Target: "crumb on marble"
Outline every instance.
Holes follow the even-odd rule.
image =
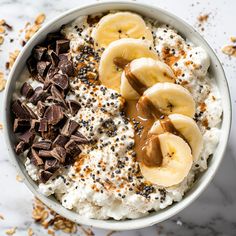
[[[209,16],[209,14],[202,14],[197,17],[199,18],[197,18],[200,23],[206,22],[208,20]]]
[[[113,230],[109,232],[108,233],[106,236],[111,236],[115,233],[118,232]]]
[[[0,92],[4,90],[6,84],[6,80],[4,78],[4,73],[0,71]]]
[[[34,234],[33,230],[31,229],[33,228],[30,228],[27,230],[28,236],[33,236]]]
[[[8,229],[4,232],[8,235],[14,235],[16,232],[16,227]]]
[[[0,214],[0,220],[4,220],[4,216]]]
[[[6,61],[6,69],[11,69],[13,67],[14,63],[18,56],[20,52],[20,50],[16,49],[14,51],[9,53],[9,58],[7,63]]]
[[[18,174],[16,176],[16,180],[19,182],[23,182],[23,178]]]
[[[227,45],[222,48],[222,52],[227,55],[236,57],[236,45]]]
[[[235,36],[231,36],[230,39],[230,40],[232,43],[236,43],[236,37]]]

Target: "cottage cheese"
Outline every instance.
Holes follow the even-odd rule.
[[[166,62],[166,55],[164,51],[166,47],[175,52],[176,60],[173,64],[169,64],[178,78],[177,82],[187,88],[192,94],[197,105],[196,120],[203,134],[204,146],[199,160],[195,162],[187,177],[180,184],[165,189],[155,185],[148,185],[140,173],[139,166],[134,157],[132,149],[134,142],[134,130],[131,123],[124,117],[121,111],[124,105],[124,99],[114,91],[99,85],[92,87],[82,83],[78,78],[70,82],[74,92],[68,93],[68,98],[77,99],[83,106],[76,115],[70,118],[76,120],[80,125],[79,130],[90,140],[96,140],[95,145],[83,145],[80,157],[73,165],[60,171],[46,183],[39,183],[39,190],[47,196],[54,194],[64,207],[77,212],[87,218],[106,219],[112,218],[116,220],[137,218],[147,215],[151,211],[157,211],[181,200],[186,191],[191,188],[196,174],[206,169],[208,158],[213,154],[219,140],[222,109],[220,96],[213,79],[208,73],[210,62],[209,58],[203,48],[195,46],[180,36],[177,31],[166,25],[161,25],[147,18],[146,23],[151,27],[155,37],[154,46],[162,61]],[[71,42],[71,54],[74,61],[76,61],[78,47],[85,43],[91,33],[91,27],[86,23],[87,16],[79,18],[63,28],[62,32]],[[33,180],[37,180],[37,168],[27,159],[25,163],[26,169]],[[78,35],[78,28],[82,29]],[[93,71],[96,72],[96,64]]]

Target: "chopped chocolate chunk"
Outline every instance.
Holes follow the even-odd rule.
[[[21,94],[27,98],[31,97],[33,95],[34,91],[33,87],[28,83],[26,82],[22,85],[21,90]]]
[[[27,66],[28,70],[32,76],[33,75],[36,74],[37,68],[37,64],[36,60],[32,57],[30,57],[27,61]]]
[[[59,56],[59,54],[65,53],[69,50],[70,46],[70,41],[66,39],[60,39],[62,40],[57,40],[56,43],[56,52]]]
[[[39,126],[38,131],[41,132],[47,132],[48,130],[48,123],[47,119],[41,119],[39,123]]]
[[[65,162],[66,154],[66,150],[62,147],[56,146],[58,147],[53,148],[52,152],[51,150],[51,155],[59,161],[60,163],[64,163]]]
[[[65,147],[66,151],[70,156],[74,157],[80,154],[81,152],[81,150],[77,142],[76,141],[71,139],[71,140],[66,143]]]
[[[59,134],[53,142],[53,146],[55,147],[56,146],[64,147],[67,142],[68,142],[69,138],[63,135]]]
[[[51,172],[52,173],[53,173],[59,169],[60,168],[60,164],[58,160],[56,159],[49,159],[45,161],[44,169],[47,171]]]
[[[29,113],[30,117],[30,118],[35,119],[37,119],[37,115],[31,110],[31,108],[24,103],[21,104],[23,105],[21,105],[23,109],[24,109]]]
[[[42,46],[37,46],[33,49],[33,53],[32,54],[34,58],[38,61],[42,60],[43,58],[43,57],[47,51],[47,48]]]
[[[31,125],[31,121],[28,119],[23,119],[17,118],[14,120],[13,131],[13,132],[17,133],[18,132],[26,132],[29,128],[30,130]]]
[[[51,150],[39,150],[39,151],[38,155],[43,158],[45,158],[52,157]]]
[[[47,74],[47,78],[50,79],[57,73],[58,73],[59,69],[60,68],[56,67],[52,64],[49,69]]]
[[[61,69],[62,73],[67,74],[69,76],[73,76],[74,74],[74,67],[72,61],[68,60],[61,60],[58,65],[59,68]]]
[[[53,105],[48,107],[45,112],[43,117],[47,119],[49,124],[55,125],[56,124],[63,119],[64,115],[63,110],[62,112],[62,107],[58,105],[53,104]]]
[[[40,180],[44,183],[45,183],[51,178],[53,174],[51,172],[43,170],[41,170],[40,173]]]
[[[76,131],[75,134],[71,135],[71,140],[75,140],[77,143],[78,144],[88,144],[90,141],[78,131]]]
[[[18,135],[18,138],[22,141],[23,141],[28,144],[31,144],[33,141],[35,137],[35,133],[31,130],[26,131],[25,133]]]
[[[30,120],[30,129],[33,130],[37,131],[39,127],[39,121],[35,119],[31,119],[33,120]]]
[[[63,100],[63,103],[65,103],[64,99],[65,95],[63,91],[59,90],[55,85],[52,85],[50,90],[53,97],[59,100]]]
[[[74,117],[75,113],[76,115],[77,113],[81,107],[81,106],[77,101],[73,100],[68,100],[70,101],[67,101],[69,108],[70,112]]]
[[[54,32],[47,34],[47,36],[45,42],[48,44],[55,42],[57,40],[62,39],[62,35],[58,32]]]
[[[59,87],[63,90],[67,89],[69,84],[69,83],[67,75],[65,75],[57,73],[58,74],[56,74],[52,77],[51,82]]]
[[[43,101],[38,101],[37,104],[37,114],[40,116],[38,117],[43,117],[46,106],[41,102]]]
[[[65,136],[70,136],[76,131],[79,126],[79,125],[76,121],[68,119],[63,127],[61,131],[61,134]]]
[[[43,161],[38,154],[33,148],[31,148],[28,153],[27,155],[29,158],[32,164],[36,165],[34,166],[39,166],[44,164]]]
[[[68,57],[68,53],[63,53],[65,54],[60,54],[59,57],[60,62],[62,60],[69,60]]]
[[[22,104],[20,100],[15,100],[12,105],[12,111],[17,118],[25,119],[29,119],[32,118],[30,113],[29,111],[24,108],[26,107],[22,107]]]
[[[37,64],[37,70],[39,74],[41,77],[45,77],[47,73],[51,63],[47,61],[39,61]]]
[[[42,138],[50,140],[54,140],[58,134],[58,132],[52,125],[48,125],[47,129],[48,129],[47,131],[43,132],[41,132],[41,134]]]
[[[38,101],[45,101],[45,100],[49,94],[45,91],[44,91],[42,87],[41,88],[40,86],[36,88],[34,93],[33,96],[30,97],[29,101],[35,105],[36,105]]]
[[[36,149],[50,150],[52,143],[50,140],[43,140],[39,141],[33,144],[32,147]]]
[[[47,54],[46,55],[47,60],[51,62],[53,66],[57,66],[59,62],[59,58],[57,54],[52,50],[48,50]]]
[[[15,147],[15,151],[17,155],[18,155],[24,152],[28,147],[28,146],[24,141],[20,141]]]

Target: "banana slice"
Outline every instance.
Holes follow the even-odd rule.
[[[103,17],[102,18],[92,32],[92,36],[95,42],[95,46],[100,48],[103,47],[105,48],[112,42],[122,38],[131,38],[149,40],[147,41],[153,42],[153,37],[151,32],[146,25],[144,21],[139,15],[129,12],[117,12],[119,13],[109,14]]]
[[[106,48],[101,57],[99,68],[99,78],[103,85],[104,85],[119,92],[120,90],[120,84],[121,76],[124,66],[133,60],[138,58],[145,57],[149,57],[154,59],[158,59],[158,55],[152,48],[150,43],[139,39],[124,38],[113,42]]]
[[[188,174],[191,168],[193,161],[191,150],[188,144],[180,137],[170,133],[166,133],[158,135],[160,143],[161,150],[163,158],[161,166],[157,167],[150,167],[140,163],[141,172],[146,180],[154,184],[165,187],[169,187],[178,184],[183,181],[183,180]]]
[[[194,100],[189,91],[180,85],[169,83],[165,82],[167,83],[158,83],[154,85],[144,92],[144,96],[145,96],[152,102],[154,106],[158,108],[163,114],[168,115],[173,113],[182,114],[191,117],[193,117],[195,113],[195,104]]]
[[[197,161],[199,157],[201,151],[203,147],[203,138],[200,130],[195,121],[191,118],[187,116],[179,114],[170,114],[168,117],[171,123],[178,132],[181,133],[190,146],[192,150],[192,153],[194,161]],[[161,121],[157,120],[153,125],[149,132],[151,134],[161,134],[165,132],[166,132],[165,126],[163,125]]]
[[[159,82],[167,82],[174,83],[175,81],[175,76],[171,68],[166,64],[158,60],[155,60],[151,58],[140,58],[134,60],[128,65],[129,71],[134,77],[140,83],[145,87],[148,88]],[[127,73],[126,69],[124,70],[122,74],[121,79],[121,84],[120,91],[122,96],[126,99],[131,100],[135,100],[139,98],[140,94],[132,87],[128,81],[127,77]]]

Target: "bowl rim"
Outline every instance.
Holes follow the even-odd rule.
[[[201,195],[213,178],[223,158],[229,137],[232,118],[232,106],[230,96],[229,88],[225,74],[221,64],[215,53],[206,41],[193,27],[177,16],[169,12],[150,3],[132,2],[128,0],[113,1],[109,0],[109,1],[84,4],[64,12],[51,20],[47,23],[32,37],[21,51],[14,64],[9,75],[6,86],[5,91],[3,105],[3,124],[5,128],[4,131],[4,137],[9,155],[13,164],[21,175],[24,176],[24,182],[31,192],[46,205],[62,216],[77,223],[104,229],[113,230],[126,230],[137,229],[147,227],[163,221],[175,215],[188,206]],[[104,220],[88,219],[62,207],[60,203],[54,202],[50,197],[46,197],[39,193],[39,191],[30,183],[25,174],[20,167],[19,163],[17,161],[17,157],[13,150],[10,138],[11,131],[8,129],[9,123],[9,118],[6,109],[8,104],[9,96],[13,96],[9,92],[12,84],[11,82],[15,74],[19,74],[16,69],[18,63],[19,63],[30,46],[34,44],[40,34],[50,26],[56,23],[59,19],[64,18],[69,15],[91,7],[102,6],[107,6],[112,4],[125,6],[128,8],[132,5],[143,8],[145,11],[152,10],[158,11],[176,21],[185,28],[194,33],[194,37],[202,41],[208,49],[216,62],[222,75],[222,79],[225,84],[224,93],[225,91],[224,98],[228,107],[227,108],[227,113],[225,119],[225,111],[222,121],[226,119],[226,126],[224,131],[226,139],[221,142],[221,148],[219,152],[218,157],[211,166],[211,171],[207,169],[205,179],[195,188],[191,194],[185,197],[181,201],[170,206],[163,211],[153,213],[141,218],[129,220],[129,219],[120,221],[110,220]]]

